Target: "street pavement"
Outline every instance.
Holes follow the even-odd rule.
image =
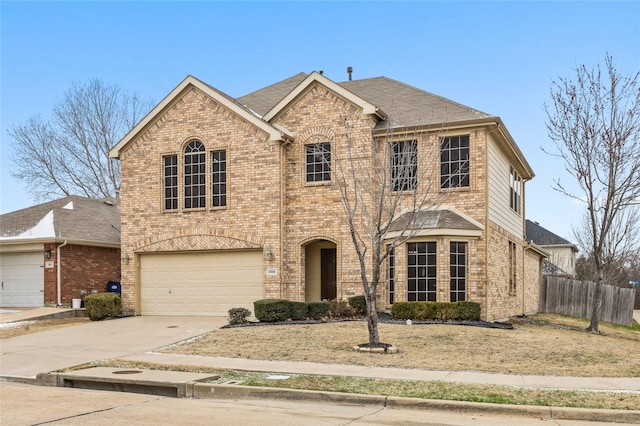
[[[448,371],[414,370],[300,362],[266,361],[228,358],[161,354],[153,350],[198,336],[226,324],[226,318],[214,317],[164,317],[143,316],[93,322],[0,340],[0,379],[15,381],[36,382],[39,374],[102,360],[113,359],[148,362],[171,365],[182,365],[288,374],[311,374],[415,380],[435,380],[462,383],[494,384],[533,388],[599,390],[632,393],[640,393],[640,378],[626,378],[531,376]],[[26,313],[0,311],[0,324],[11,320],[28,320],[30,316],[60,311],[53,308],[43,308]],[[640,411],[635,414],[640,418]]]
[[[269,426],[328,425],[333,426],[354,425],[462,425],[485,426],[505,425],[512,426],[593,426],[595,422],[555,417],[552,422],[547,416],[529,416],[488,413],[473,413],[463,410],[419,409],[359,404],[347,404],[315,400],[299,401],[265,399],[257,400],[238,399],[234,400],[172,398],[121,392],[105,392],[83,389],[34,386],[18,383],[0,382],[0,424],[15,426],[40,425],[108,425],[112,426],[151,425],[210,425],[241,426],[254,425]],[[621,426],[634,423],[616,420],[616,425]]]

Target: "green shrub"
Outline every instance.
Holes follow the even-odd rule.
[[[85,304],[86,312],[91,321],[95,321],[102,320],[108,317],[119,317],[122,313],[122,305],[121,298],[117,293],[111,292],[107,292],[103,293],[99,293],[86,296],[84,300]]]
[[[291,319],[295,321],[305,320],[308,315],[308,308],[307,303],[303,302],[296,302],[292,301],[288,303],[290,303],[291,307]]]
[[[481,308],[479,304],[474,302],[465,301],[463,302],[397,302],[393,304],[391,313],[393,318],[397,320],[406,320],[408,319],[420,321],[432,320],[449,321],[476,321],[480,320],[481,312]]]
[[[400,320],[415,319],[416,317],[417,306],[416,306],[415,302],[395,302],[392,306],[391,314],[394,320]]]
[[[229,317],[228,321],[230,325],[246,324],[248,322],[247,319],[251,314],[251,311],[245,308],[232,308],[228,311]]]
[[[322,301],[318,302],[306,302],[307,306],[307,315],[309,319],[315,320],[319,320],[325,318],[329,316],[330,306],[330,302],[326,301]]]
[[[456,302],[458,305],[458,315],[460,320],[464,320],[475,321],[480,320],[481,316],[481,308],[480,304],[473,302],[465,301],[460,302]]]
[[[281,322],[291,318],[292,316],[292,306],[290,301],[279,299],[263,299],[254,302],[254,309],[256,318],[262,322]]]
[[[366,316],[367,314],[367,309],[366,300],[364,295],[357,295],[359,296],[355,296],[348,298],[348,302],[351,307],[353,307],[357,314],[361,316]]]
[[[354,318],[357,314],[356,310],[344,299],[334,299],[329,302],[330,304],[329,316],[332,318]]]

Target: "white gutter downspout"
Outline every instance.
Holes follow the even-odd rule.
[[[57,252],[57,305],[61,307],[61,251],[60,249],[66,245],[67,245],[68,241],[66,239],[63,244],[59,245],[56,250]]]

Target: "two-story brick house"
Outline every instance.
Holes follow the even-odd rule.
[[[252,309],[252,301],[263,298],[284,298],[292,300],[321,300],[361,294],[360,269],[335,183],[335,160],[344,154],[346,143],[356,143],[365,159],[374,154],[377,145],[389,142],[390,129],[396,144],[409,143],[418,150],[432,150],[436,166],[431,173],[445,197],[438,209],[424,212],[427,225],[410,240],[395,249],[378,296],[380,305],[388,309],[395,300],[472,300],[481,303],[483,318],[491,320],[537,311],[542,252],[524,239],[524,183],[535,175],[499,117],[489,115],[385,77],[336,83],[319,73],[301,74],[235,99],[189,75],[109,152],[121,160],[122,234],[122,286],[124,311],[153,315],[226,315],[229,308],[242,306]],[[345,133],[345,120],[349,123],[349,139]]]

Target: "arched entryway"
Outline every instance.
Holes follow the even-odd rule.
[[[311,301],[328,300],[335,299],[337,295],[337,255],[336,244],[327,240],[315,240],[304,246],[305,254],[305,301]]]

